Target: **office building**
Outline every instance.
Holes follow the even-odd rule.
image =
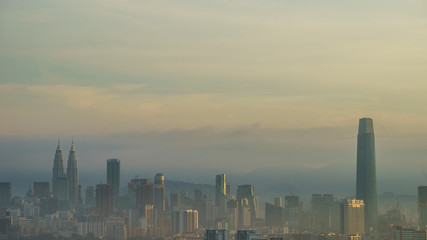
[[[113,187],[113,195],[114,199],[117,199],[119,197],[120,191],[120,160],[118,159],[108,159],[107,162],[107,184],[111,184]]]
[[[96,237],[101,237],[106,235],[106,230],[105,221],[104,217],[100,216],[90,215],[89,216],[85,216],[81,217],[78,219],[77,228],[77,232],[79,236],[85,237],[90,233],[91,233]]]
[[[239,208],[240,204],[236,201],[238,200],[229,200],[227,203],[228,222],[228,229],[231,230],[236,230],[239,226]]]
[[[96,206],[96,191],[94,186],[87,186],[87,187],[85,191],[85,203],[86,207],[92,207]]]
[[[198,229],[198,212],[199,211],[190,209],[191,210],[181,210],[173,211],[172,214],[171,225],[172,223],[172,232],[181,234],[188,233],[192,233],[196,230]]]
[[[302,211],[301,207],[301,203],[299,197],[300,196],[292,195],[288,195],[286,196],[285,197],[285,222],[286,224],[289,228],[294,230],[299,228],[299,224],[301,216]]]
[[[12,199],[11,190],[11,182],[0,182],[0,207],[1,207],[5,208],[11,205],[11,197]]]
[[[207,229],[204,236],[204,240],[229,240],[229,231],[227,230],[221,230]]]
[[[427,186],[419,186],[418,189],[418,207],[419,225],[421,227],[426,227],[427,223]]]
[[[239,222],[239,228],[242,229],[249,228],[251,225],[252,220],[251,207],[247,198],[244,198],[239,201],[239,207],[238,211],[239,217],[238,224]]]
[[[365,206],[363,200],[350,199],[344,200],[341,204],[341,233],[347,236],[354,235],[363,235],[365,232],[365,225],[364,221],[365,219],[364,214]]]
[[[254,194],[254,189],[253,185],[239,185],[237,191],[237,200],[239,201],[245,198],[248,200],[248,203],[250,207],[251,217],[251,221],[255,221],[255,220],[257,217],[257,205],[256,200]]]
[[[282,207],[281,206],[277,206],[267,202],[265,204],[265,222],[267,226],[277,226],[281,227],[283,225],[283,221],[284,211]]]
[[[216,175],[215,188],[215,201],[217,208],[218,206],[219,213],[220,215],[224,215],[226,212],[226,175],[224,174],[218,174],[220,175]]]
[[[144,206],[145,205],[153,205],[153,185],[151,184],[144,184],[140,185],[137,185],[136,196],[136,207],[139,208]]]
[[[235,237],[235,240],[266,240],[266,238],[264,238],[261,230],[238,230]]]
[[[274,205],[278,207],[283,207],[283,198],[281,197],[275,197],[274,200]]]
[[[76,207],[78,205],[79,201],[79,191],[78,170],[78,164],[76,152],[75,147],[73,141],[70,149],[69,156],[67,164],[67,168],[68,190],[68,197],[69,203],[72,209]]]
[[[96,203],[97,213],[102,216],[106,217],[112,215],[113,211],[113,186],[109,184],[100,184],[96,185]]]
[[[176,208],[181,206],[181,191],[176,191],[178,192],[174,192],[170,194],[170,209],[173,210]]]
[[[139,179],[132,179],[131,182],[128,183],[128,194],[129,198],[131,201],[131,205],[136,208],[136,200],[137,186],[140,185],[151,184],[152,186],[152,179],[141,179],[137,178]]]
[[[60,144],[60,143],[59,139],[58,142],[55,154],[53,167],[52,184],[52,193],[56,198],[57,196],[58,200],[64,201],[68,200],[68,184],[66,175],[64,171],[64,161],[63,157],[62,148]]]
[[[359,127],[357,139],[357,170],[356,193],[356,198],[362,200],[365,205],[365,227],[367,230],[371,228],[376,228],[378,211],[377,202],[376,166],[375,159],[375,140],[373,124],[373,120],[369,118],[361,118],[359,121]]]
[[[333,232],[334,225],[333,227],[334,220],[338,221],[339,215],[335,210],[336,202],[335,202],[332,194],[312,194],[311,203],[311,215],[312,229],[316,232],[322,233],[323,232]]]
[[[48,182],[34,182],[33,185],[34,192],[34,196],[38,198],[49,198],[50,194],[50,183]]]
[[[165,192],[164,177],[162,173],[158,173],[155,175],[154,182],[154,208],[157,209],[158,212],[164,212],[166,209],[165,200],[166,202],[165,196]]]

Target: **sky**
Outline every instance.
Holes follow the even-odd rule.
[[[122,159],[122,174],[129,177],[137,175],[151,177],[160,172],[173,179],[213,184],[215,174],[225,172],[231,181],[236,184],[253,183],[256,187],[282,193],[331,192],[355,194],[356,139],[358,118],[373,117],[376,136],[378,193],[388,191],[415,194],[417,185],[426,185],[427,131],[427,3],[422,0],[407,1],[387,0],[367,1],[315,0],[205,0],[123,1],[103,0],[66,2],[50,0],[32,1],[0,1],[0,181],[21,181],[17,186],[29,186],[34,179],[49,180],[57,138],[61,138],[66,160],[71,138],[75,139],[82,183],[90,184],[105,180],[105,159],[115,157]]]

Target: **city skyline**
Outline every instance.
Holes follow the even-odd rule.
[[[426,100],[424,71],[427,34],[423,31],[426,20],[423,1],[400,2],[395,0],[372,3],[356,2],[344,4],[336,0],[325,1],[321,7],[316,1],[234,1],[190,1],[179,4],[174,1],[156,2],[75,1],[75,8],[69,8],[67,4],[49,0],[23,5],[14,1],[1,3],[0,26],[0,64],[0,109],[4,115],[0,127],[1,175],[9,178],[18,168],[24,176],[30,172],[38,176],[47,175],[41,167],[49,163],[52,139],[60,137],[69,141],[72,135],[82,144],[79,150],[86,161],[78,162],[87,172],[80,172],[84,180],[97,170],[97,165],[109,158],[119,158],[126,162],[128,175],[135,175],[138,168],[168,173],[177,172],[174,178],[179,180],[209,182],[202,177],[209,171],[238,175],[262,175],[268,179],[270,170],[279,178],[278,168],[295,178],[316,169],[323,173],[309,181],[329,185],[337,181],[347,185],[340,189],[353,188],[353,173],[342,174],[332,181],[322,181],[333,172],[342,172],[354,166],[355,146],[355,119],[366,116],[376,120],[377,141],[377,178],[382,179],[377,192],[391,191],[393,186],[399,192],[417,194],[410,186],[425,182],[421,169],[427,157],[424,144],[427,140],[426,112],[419,109]],[[193,178],[185,170],[186,165],[204,172]]]
[[[424,105],[427,101],[427,4],[425,0],[379,0],[375,1],[307,0],[167,0],[157,1],[75,0],[71,3],[53,0],[0,2],[0,239],[121,240],[427,240],[427,112]]]

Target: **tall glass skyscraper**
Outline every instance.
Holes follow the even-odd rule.
[[[113,196],[116,200],[119,196],[120,186],[120,160],[118,159],[108,159],[107,162],[107,184],[111,184],[113,187]]]
[[[373,124],[373,120],[370,118],[361,118],[359,121],[359,127],[357,141],[357,170],[356,193],[356,198],[364,201],[365,207],[365,227],[368,231],[370,227],[375,228],[377,223],[377,212],[378,214],[377,202],[376,169],[375,156],[375,144]]]

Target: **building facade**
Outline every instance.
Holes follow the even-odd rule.
[[[107,184],[111,184],[113,187],[113,196],[116,200],[119,196],[120,192],[120,160],[118,159],[108,159],[107,162]]]
[[[370,118],[361,118],[359,121],[359,126],[357,140],[357,169],[356,192],[356,199],[364,200],[365,208],[365,226],[367,230],[370,228],[376,228],[377,222],[377,215],[378,213],[377,200],[376,167],[375,152],[375,140],[373,124],[373,120]]]
[[[109,184],[100,184],[96,185],[96,203],[97,213],[102,216],[106,217],[112,215],[113,211],[113,186]]]
[[[78,169],[78,164],[76,152],[75,147],[73,141],[70,150],[67,164],[68,196],[69,203],[72,209],[76,207],[78,205],[80,196],[79,191]]]
[[[159,212],[164,212],[166,209],[165,200],[165,192],[164,177],[162,173],[158,173],[155,175],[154,182],[154,208]]]
[[[364,224],[365,216],[364,217],[365,209],[365,205],[363,200],[349,199],[343,201],[341,205],[341,233],[347,236],[354,235],[363,235],[365,232],[365,222]]]

